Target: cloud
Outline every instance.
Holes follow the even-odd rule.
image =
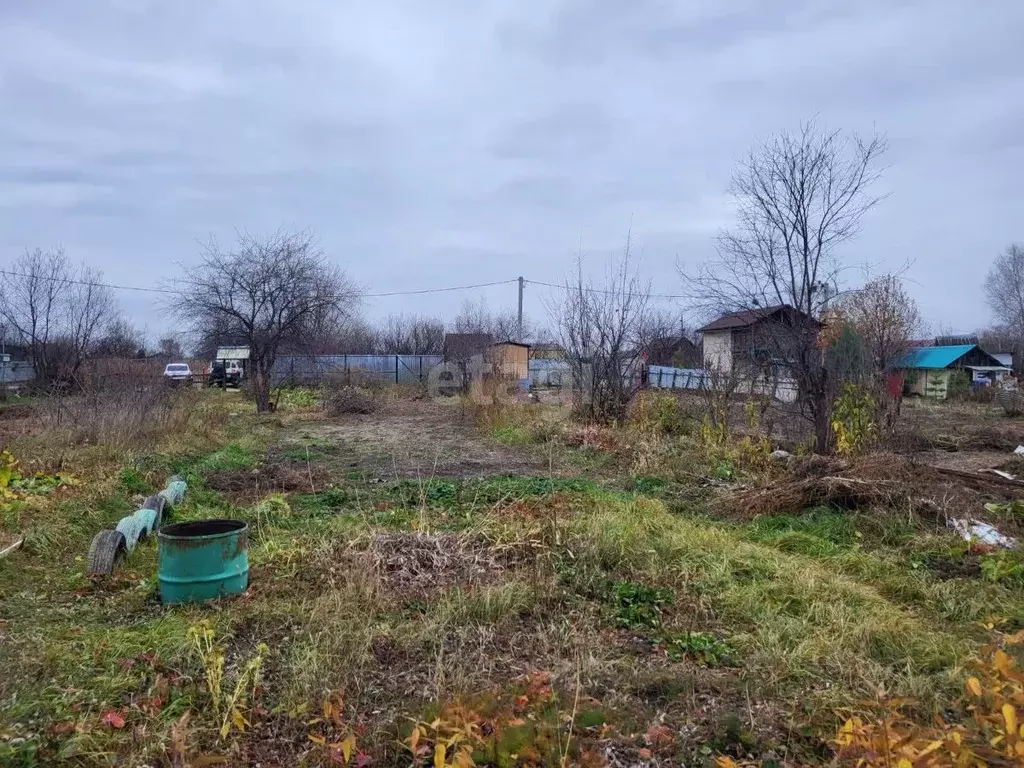
[[[834,7],[803,0],[783,5],[744,0],[707,4],[565,0],[546,2],[341,4],[319,0],[289,6],[267,0],[181,3],[65,0],[47,4],[5,4],[0,18],[0,263],[30,246],[60,243],[125,282],[146,285],[177,274],[174,262],[194,260],[200,239],[293,226],[315,228],[324,247],[360,282],[377,291],[491,281],[518,276],[557,281],[581,245],[595,263],[621,248],[628,228],[659,291],[678,292],[677,260],[693,264],[712,254],[717,231],[730,223],[729,179],[738,160],[754,142],[811,118],[844,130],[887,133],[891,148],[880,192],[890,193],[843,257],[895,267],[911,258],[915,294],[931,322],[968,330],[987,321],[980,285],[987,261],[1020,233],[1024,61],[1017,52],[1024,5],[1002,0],[975,7],[947,0],[860,3]],[[367,313],[448,311],[451,297],[367,301]],[[145,301],[128,303],[152,329],[169,322]],[[516,294],[498,288],[485,292],[489,300],[511,307]],[[543,315],[537,292],[529,291],[528,309]]]

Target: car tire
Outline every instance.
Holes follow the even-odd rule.
[[[87,558],[87,575],[109,575],[112,571],[117,558],[126,550],[126,544],[125,537],[120,531],[107,529],[99,532],[92,541]]]

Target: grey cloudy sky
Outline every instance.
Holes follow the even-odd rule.
[[[338,2],[67,0],[41,3],[4,2],[0,13],[0,264],[29,246],[63,243],[72,255],[98,265],[115,282],[148,286],[178,273],[173,263],[195,259],[196,241],[240,227],[261,233],[282,226],[313,227],[325,249],[371,291],[401,290],[512,278],[559,279],[580,242],[594,260],[619,247],[631,222],[645,270],[663,292],[679,293],[676,260],[695,265],[713,253],[715,233],[731,221],[727,186],[736,161],[754,142],[815,115],[827,127],[888,134],[888,170],[878,190],[891,196],[868,216],[862,237],[846,249],[849,260],[895,266],[912,258],[911,287],[931,324],[968,330],[988,320],[980,285],[991,258],[1012,240],[1024,240],[1024,66],[1024,3],[874,0],[840,4],[793,0],[660,1]],[[368,300],[368,316],[410,311],[452,314],[463,295]],[[123,295],[125,309],[156,332],[166,326],[143,295]],[[514,305],[514,285],[471,292],[500,308]],[[530,288],[526,308],[542,316],[542,288]]]

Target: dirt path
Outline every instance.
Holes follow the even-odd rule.
[[[442,406],[429,401],[398,401],[379,413],[364,415],[349,415],[303,425],[301,432],[289,441],[292,445],[308,444],[328,456],[328,463],[340,469],[365,472],[381,479],[420,477],[464,477],[506,474],[531,475],[541,473],[546,468],[542,461],[523,450],[498,444],[481,434],[470,414],[457,406]]]

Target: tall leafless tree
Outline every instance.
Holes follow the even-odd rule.
[[[1024,244],[1011,244],[996,258],[987,275],[984,286],[989,306],[1002,334],[1009,338],[1014,357],[1014,367],[1019,371],[1024,370]]]
[[[794,307],[805,321],[774,324],[772,345],[784,353],[787,372],[796,380],[804,413],[814,425],[817,450],[827,451],[830,440],[830,382],[813,327],[836,292],[843,268],[836,248],[858,235],[864,215],[882,199],[870,192],[880,174],[879,163],[887,145],[882,137],[865,139],[822,130],[812,121],[795,134],[784,133],[755,147],[734,174],[732,186],[739,221],[720,236],[717,260],[696,274],[686,277],[693,289],[694,299],[721,312],[759,309],[783,305]]]
[[[376,335],[376,349],[381,354],[402,354],[415,355],[442,354],[444,345],[445,325],[440,319],[425,317],[401,315],[389,315],[378,327]]]
[[[271,372],[281,345],[300,339],[307,333],[315,333],[320,325],[352,312],[358,304],[360,291],[340,268],[329,262],[309,231],[287,232],[281,230],[265,238],[242,232],[234,249],[225,252],[214,240],[206,247],[197,266],[188,267],[182,296],[171,305],[182,320],[191,324],[199,334],[213,326],[250,349],[249,372],[258,412],[270,410],[270,384]]]
[[[95,357],[129,358],[145,357],[146,338],[144,332],[134,326],[126,318],[116,317],[108,323],[102,335],[96,341],[91,351]]]
[[[102,272],[84,265],[73,266],[62,247],[43,252],[39,248],[26,252],[12,264],[11,275],[5,275],[0,284],[0,317],[8,327],[8,333],[28,346],[38,382],[42,384],[66,384],[74,382],[77,373],[104,327],[115,316],[116,308],[112,290],[102,283]]]
[[[897,275],[887,274],[869,281],[862,288],[848,293],[838,303],[837,308],[840,316],[849,322],[863,344],[871,367],[878,373],[888,370],[901,357],[909,351],[910,341],[920,335],[924,328],[919,310],[914,300]]]
[[[157,346],[158,354],[163,358],[170,360],[179,360],[185,356],[180,342],[177,337],[170,335],[161,337],[158,341]]]
[[[651,286],[634,267],[629,237],[623,253],[610,262],[604,280],[597,283],[583,273],[583,255],[577,256],[576,271],[551,298],[548,307],[555,333],[569,363],[574,384],[575,407],[578,415],[587,420],[602,422],[620,420],[625,417],[630,400],[642,383],[644,341],[644,331],[650,328],[649,319]]]
[[[496,341],[524,341],[532,337],[535,331],[533,323],[529,317],[524,315],[522,333],[520,333],[517,310],[506,309],[493,312],[485,300],[481,297],[476,303],[469,300],[463,302],[458,313],[451,322],[451,331],[457,333],[487,333]]]

